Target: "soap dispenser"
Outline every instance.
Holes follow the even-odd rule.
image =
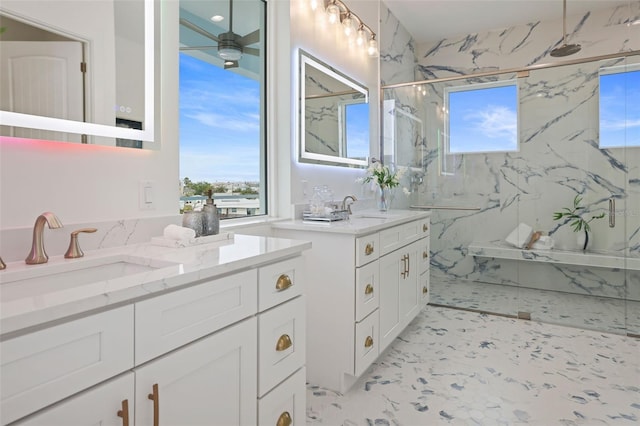
[[[206,203],[203,209],[204,215],[204,235],[215,235],[219,233],[219,220],[217,208],[213,201],[213,191],[210,189],[208,192],[208,196],[206,200]]]

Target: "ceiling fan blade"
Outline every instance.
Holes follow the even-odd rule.
[[[215,41],[219,41],[218,37],[214,35],[193,23],[184,18],[180,18],[180,24],[192,30],[197,33]]]
[[[248,54],[255,56],[259,56],[260,54],[260,49],[247,47],[243,47],[242,50],[243,53]]]
[[[186,46],[178,48],[181,51],[200,50],[204,50],[217,49],[217,46]]]
[[[224,64],[224,69],[237,68],[238,66],[238,61],[226,61]]]
[[[243,46],[251,45],[260,41],[260,30],[258,29],[244,36],[239,38],[237,41]]]

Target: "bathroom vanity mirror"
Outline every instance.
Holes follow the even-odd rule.
[[[300,49],[299,58],[300,71],[299,92],[299,161],[303,162],[351,167],[364,167],[368,166],[369,146],[369,114],[368,91],[366,87]]]
[[[74,0],[4,0],[0,5],[0,57],[0,135],[5,136],[96,144],[126,146],[141,148],[144,142],[153,142],[154,135],[154,0],[104,0],[99,2]]]

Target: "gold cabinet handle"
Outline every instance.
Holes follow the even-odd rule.
[[[369,348],[373,346],[373,338],[371,336],[367,336],[364,344],[365,348]]]
[[[423,294],[427,294],[428,293],[428,289],[427,287],[423,287],[422,292]]]
[[[292,424],[292,420],[291,416],[289,412],[285,411],[279,417],[276,423],[276,426],[289,426]]]
[[[427,259],[429,256],[427,251],[424,251],[423,254],[423,259]]]
[[[152,389],[152,393],[148,394],[148,399],[153,401],[153,426],[159,426],[159,392],[158,385],[157,383],[153,385]]]
[[[279,351],[284,351],[292,346],[292,341],[289,335],[285,334],[281,335],[277,342],[276,347],[276,351],[281,352]]]
[[[422,228],[423,232],[427,232],[428,230],[429,229],[427,224],[423,224]]]
[[[366,256],[373,254],[374,250],[374,248],[373,244],[369,243],[368,242],[365,248],[365,255],[368,255]]]
[[[281,291],[285,290],[292,286],[293,284],[292,280],[291,279],[288,275],[284,274],[281,274],[283,275],[280,275],[277,281],[275,286],[276,290]]]
[[[126,399],[121,402],[121,408],[122,409],[117,412],[117,416],[122,418],[122,425],[125,426],[129,426],[129,415],[128,400]]]
[[[364,291],[365,295],[367,295],[372,294],[374,290],[372,285],[371,284],[367,284]]]

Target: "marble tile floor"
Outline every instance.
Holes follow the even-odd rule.
[[[344,396],[309,384],[307,388],[307,424],[336,425],[538,425],[640,425],[640,340],[631,337],[428,305]]]
[[[430,301],[434,304],[515,316],[519,311],[531,313],[531,320],[619,334],[632,333],[640,336],[640,302],[544,290],[517,287],[513,286],[465,281],[452,281],[432,279]]]

